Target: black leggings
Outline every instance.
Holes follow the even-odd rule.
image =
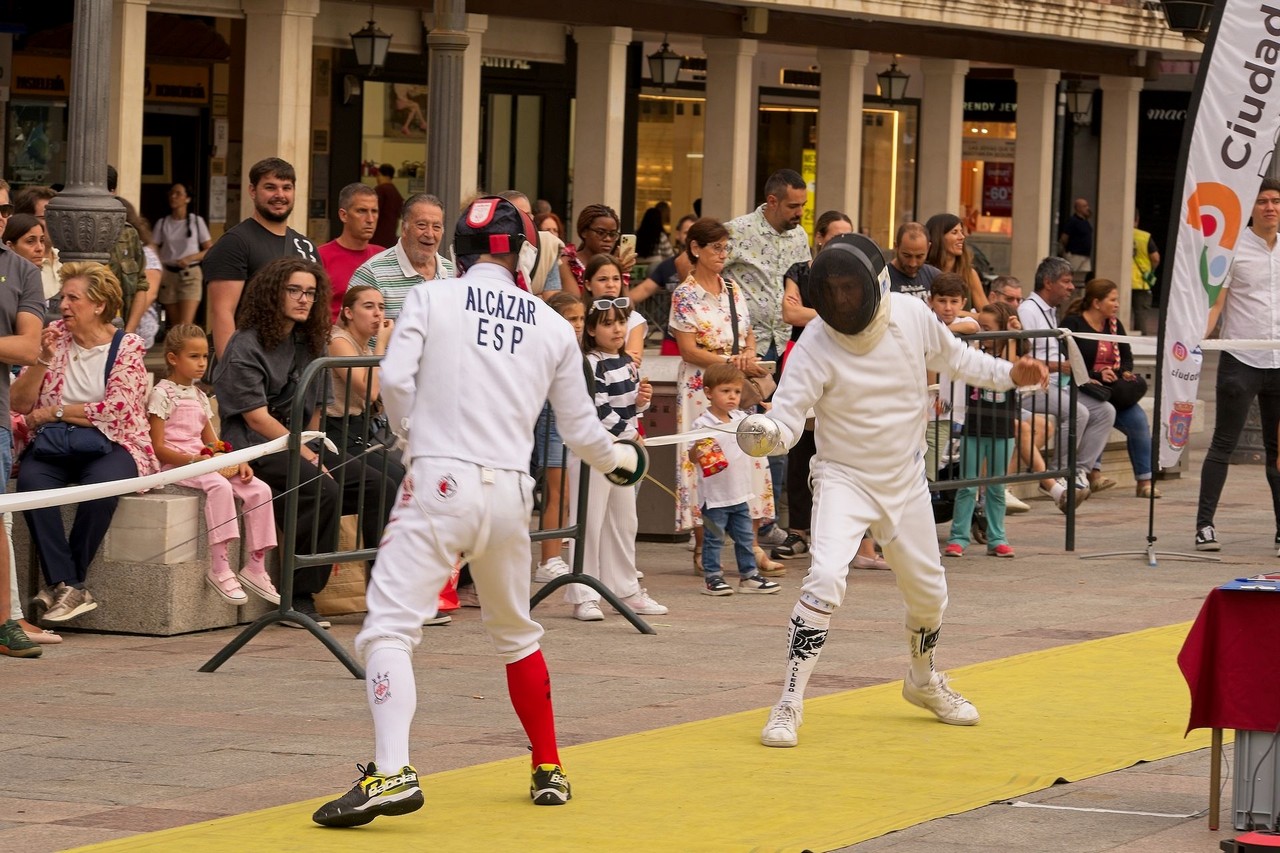
[[[810,531],[813,497],[810,485],[810,463],[816,452],[814,431],[805,429],[797,442],[790,450],[787,457],[787,471],[786,488],[788,503],[788,528],[792,530]]]
[[[1277,430],[1280,425],[1280,368],[1266,369],[1246,365],[1228,353],[1223,351],[1219,362],[1216,387],[1216,422],[1210,445],[1203,463],[1195,529],[1214,524],[1216,510],[1227,475],[1230,458],[1238,443],[1252,399],[1258,399],[1265,456],[1265,475],[1270,489],[1277,529],[1280,534],[1280,471],[1276,470],[1277,452]]]

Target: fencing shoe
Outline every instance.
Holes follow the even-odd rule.
[[[424,802],[416,770],[407,765],[397,772],[387,775],[378,773],[375,764],[371,762],[366,766],[356,764],[361,776],[347,794],[324,805],[313,814],[313,821],[323,826],[334,827],[352,827],[367,824],[377,817],[408,814],[421,808]]]

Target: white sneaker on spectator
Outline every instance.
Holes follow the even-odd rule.
[[[665,615],[669,612],[668,608],[655,601],[647,595],[647,591],[642,588],[634,595],[619,600],[638,615]]]
[[[1010,514],[1018,514],[1030,511],[1030,506],[1006,490],[1005,499],[1006,512]]]
[[[561,557],[555,556],[544,562],[539,564],[534,575],[534,583],[546,583],[554,579],[570,573],[571,569]]]
[[[769,527],[767,532],[762,531],[758,534],[757,539],[760,546],[780,546],[787,540],[787,532],[778,525],[774,524]]]
[[[591,600],[573,606],[573,618],[579,621],[604,621],[604,615],[599,605],[598,601]]]

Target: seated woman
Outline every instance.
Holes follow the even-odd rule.
[[[222,438],[236,448],[255,446],[288,434],[292,426],[319,429],[324,382],[301,389],[297,383],[311,361],[323,354],[329,335],[330,281],[321,266],[296,256],[276,259],[260,269],[246,284],[237,312],[237,331],[232,335],[215,371],[214,386],[219,403]],[[302,554],[337,551],[340,515],[361,512],[363,543],[377,543],[394,502],[397,486],[372,467],[342,451],[330,452],[319,438],[301,447],[301,465],[295,549]],[[314,596],[328,583],[331,565],[300,567],[294,574],[293,609],[327,628],[315,609]],[[271,487],[277,524],[284,526],[287,501],[279,499],[288,487],[289,453],[266,454],[251,463],[255,474]],[[296,394],[304,394],[303,424],[289,423]]]
[[[123,304],[120,283],[107,267],[97,263],[75,262],[61,265],[61,319],[50,324],[42,333],[42,350],[37,364],[25,369],[11,388],[11,408],[25,417],[33,438],[22,454],[16,483],[20,492],[121,480],[155,473],[157,465],[149,437],[145,407],[147,380],[142,340],[137,336],[116,330],[112,323]],[[98,607],[86,584],[87,572],[111,523],[119,498],[111,497],[78,503],[70,537],[64,531],[60,505],[24,512],[47,582],[36,598],[46,607],[44,622],[65,622]],[[55,442],[61,432],[63,440],[74,432],[76,441]]]
[[[379,443],[376,433],[382,420],[377,414],[380,410],[379,398],[378,367],[351,369],[333,369],[332,398],[326,409],[325,430],[335,445],[354,455],[364,453],[370,445]],[[381,290],[371,285],[355,285],[346,290],[338,321],[330,330],[328,354],[332,356],[384,355],[395,321],[385,318],[385,303]],[[364,462],[379,472],[384,472],[398,486],[406,473],[397,453],[388,454],[385,450],[374,450]],[[391,432],[384,428],[380,431],[389,438]]]
[[[1140,381],[1133,372],[1132,350],[1128,344],[1075,338],[1077,346],[1093,380],[1111,389],[1109,401],[1116,410],[1114,427],[1126,436],[1127,450],[1136,481],[1135,495],[1139,498],[1159,498],[1162,494],[1153,485],[1151,429],[1146,413],[1138,403],[1142,393],[1134,395],[1135,383]],[[1086,284],[1083,297],[1071,306],[1061,326],[1076,332],[1093,333],[1124,336],[1127,332],[1118,318],[1119,308],[1118,284],[1108,279],[1093,279]],[[1092,465],[1089,476],[1091,489],[1100,490],[1094,485],[1102,478],[1100,457],[1094,460],[1080,460],[1081,465]],[[1145,382],[1140,382],[1141,391],[1145,393]]]

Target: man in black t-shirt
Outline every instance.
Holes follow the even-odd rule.
[[[891,281],[891,291],[917,296],[923,301],[928,302],[932,282],[940,273],[939,269],[924,262],[929,250],[928,233],[920,223],[908,222],[900,226],[895,236],[895,256],[887,266]]]
[[[262,267],[272,260],[296,254],[314,263],[320,263],[315,247],[306,236],[288,227],[286,223],[294,208],[296,172],[291,164],[279,158],[267,158],[254,164],[249,173],[249,192],[254,204],[253,215],[227,231],[208,251],[202,265],[208,288],[209,319],[216,355],[221,356],[235,328],[235,315],[245,283]]]

